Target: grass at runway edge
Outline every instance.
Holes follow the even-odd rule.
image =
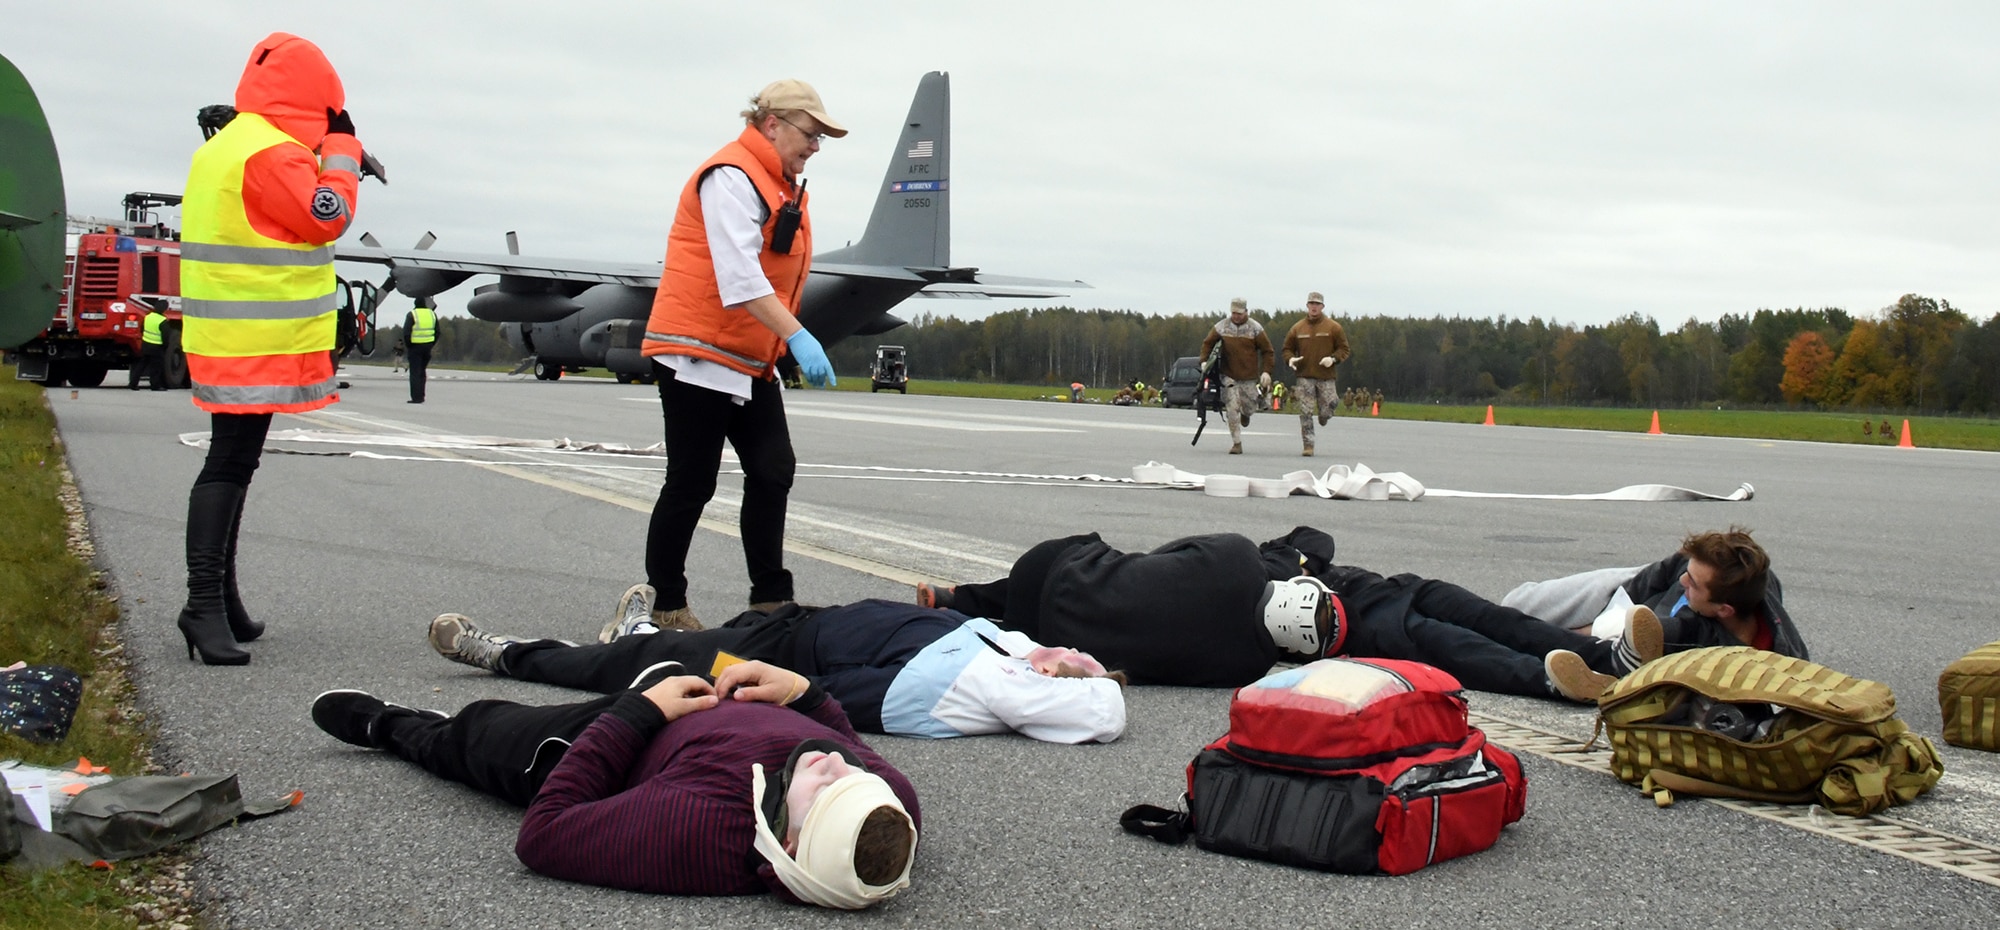
[[[1914,446],[2000,452],[2000,419],[1934,416],[1901,416],[1823,411],[1660,409],[1661,432],[1672,435],[1707,436],[1893,446],[1899,442],[1903,421],[1908,420]],[[1553,407],[1493,407],[1496,426],[1522,426],[1646,433],[1651,425],[1652,409]],[[1068,402],[1067,391],[1043,386],[912,380],[910,384],[912,394],[1038,400]],[[1384,402],[1377,418],[1483,424],[1487,408],[1483,405],[1438,405]],[[1116,391],[1108,389],[1086,389],[1086,402],[1107,405]],[[1365,410],[1339,412],[1338,418],[1369,417]],[[1288,403],[1279,416],[1295,416],[1298,410]],[[868,382],[864,377],[853,390],[867,391]],[[1884,421],[1891,427],[1885,435],[1880,428]],[[1868,433],[1862,431],[1864,420],[1871,426]],[[839,389],[849,390],[844,380]]]
[[[92,548],[80,520],[72,521],[65,499],[75,506],[76,490],[66,486],[67,468],[42,387],[15,379],[13,366],[0,366],[0,515],[0,644],[0,668],[15,661],[66,666],[84,677],[84,700],[65,740],[45,746],[0,733],[0,757],[56,767],[83,756],[119,775],[148,772],[150,731],[135,709],[116,629],[118,610],[89,561]],[[14,865],[0,866],[0,928],[120,928],[163,925],[187,914],[186,900],[161,885],[176,885],[184,863],[172,855],[121,862],[108,871],[70,864],[34,874]],[[134,468],[130,480],[152,480],[142,469]]]

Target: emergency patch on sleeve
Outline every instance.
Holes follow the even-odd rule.
[[[335,191],[329,187],[320,187],[314,193],[311,206],[311,211],[314,218],[323,221],[331,221],[347,214],[347,206],[343,198]]]

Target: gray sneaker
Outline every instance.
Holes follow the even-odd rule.
[[[511,644],[531,641],[524,638],[488,633],[479,629],[469,617],[455,613],[446,613],[434,618],[429,629],[429,642],[439,654],[451,660],[503,675],[507,674],[504,664],[504,649]]]
[[[652,618],[656,590],[648,584],[641,583],[629,587],[620,598],[611,620],[603,626],[598,639],[599,643],[609,643],[629,635],[657,633],[658,629]]]

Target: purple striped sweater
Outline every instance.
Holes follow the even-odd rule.
[[[870,771],[884,778],[921,826],[917,797],[909,781],[859,739],[839,704],[815,686],[791,706],[730,701],[667,723],[658,709],[638,692],[627,693],[582,733],[550,775],[526,813],[516,846],[517,857],[530,869],[550,877],[640,892],[697,895],[741,895],[769,891],[795,901],[753,847],[755,826],[751,793],[751,764],[762,763],[771,778],[800,742],[816,738],[835,738],[852,747]]]

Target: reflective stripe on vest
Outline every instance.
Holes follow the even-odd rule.
[[[763,360],[750,358],[721,348],[693,337],[659,333],[649,331],[644,334],[645,340],[676,346],[699,349],[736,362],[740,365],[757,368],[766,364]]]
[[[142,343],[149,345],[163,345],[162,325],[165,320],[165,316],[155,311],[150,311],[143,317],[142,328]]]
[[[408,336],[409,342],[413,344],[433,343],[436,339],[437,316],[434,310],[424,307],[417,307],[412,309],[413,325]]]
[[[338,297],[331,244],[289,242],[267,236],[252,225],[243,190],[245,165],[252,156],[276,146],[301,144],[256,113],[242,113],[194,154],[182,207],[183,242],[181,267],[183,340],[198,405],[213,412],[293,412],[321,407],[333,393],[333,367],[327,355],[335,346]]]

